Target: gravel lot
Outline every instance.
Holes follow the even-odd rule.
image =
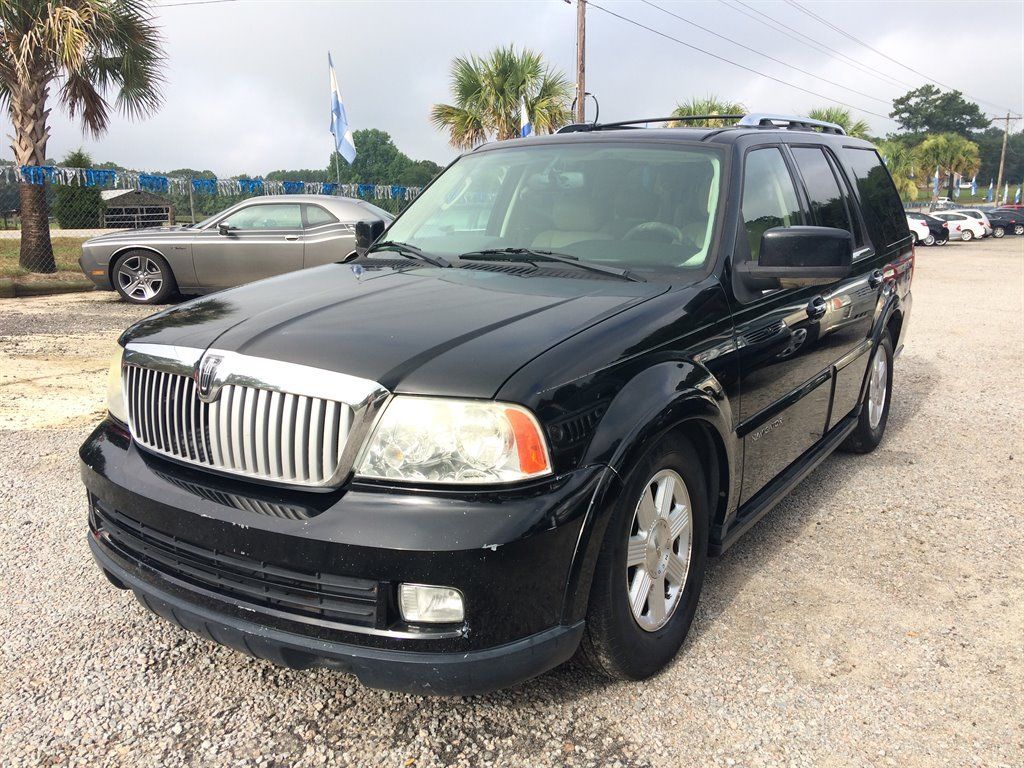
[[[871,456],[835,455],[724,557],[712,563],[694,628],[680,658],[659,677],[641,684],[607,684],[572,664],[515,690],[469,699],[434,699],[365,690],[353,678],[327,671],[294,672],[250,659],[174,628],[107,583],[92,563],[85,541],[85,501],[75,451],[102,410],[106,361],[118,331],[146,311],[122,305],[105,293],[0,301],[0,663],[0,764],[120,766],[510,765],[653,766],[1019,766],[1024,764],[1024,546],[1022,446],[1024,347],[1024,238],[920,249],[908,346],[896,365],[896,391],[885,443]]]

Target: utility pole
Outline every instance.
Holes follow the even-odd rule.
[[[585,98],[586,94],[585,83],[585,26],[586,0],[577,0],[577,44],[576,107],[576,123],[585,123]]]
[[[1010,115],[1008,112],[1005,118],[1005,126],[998,173],[998,179],[994,198],[994,202],[998,205],[998,199],[1002,189],[1003,183],[1004,170],[1009,130]],[[1002,201],[1005,205],[1006,200]]]

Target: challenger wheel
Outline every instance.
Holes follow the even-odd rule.
[[[165,302],[176,293],[176,284],[169,266],[162,256],[150,251],[136,250],[124,253],[116,260],[113,270],[113,283],[120,296],[130,302],[140,304],[155,304]]]
[[[887,422],[891,400],[892,380],[893,342],[887,330],[883,335],[872,356],[867,373],[868,381],[857,426],[841,446],[845,450],[857,453],[868,453],[874,450],[882,440]]]
[[[704,470],[694,449],[682,439],[665,438],[656,443],[627,475],[623,491],[611,515],[594,576],[582,648],[585,660],[593,667],[610,678],[638,680],[653,675],[671,661],[680,648],[692,622],[703,581],[707,549],[709,516]]]

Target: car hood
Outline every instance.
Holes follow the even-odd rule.
[[[571,277],[522,276],[474,269],[422,267],[396,268],[363,264],[332,264],[242,286],[188,302],[137,323],[126,331],[121,341],[217,349],[301,364],[375,380],[393,392],[490,398],[517,369],[564,339],[669,290],[667,284],[584,279],[586,273],[567,270]]]
[[[192,233],[196,231],[187,226],[169,226],[167,227],[153,227],[137,229],[123,230],[107,233],[89,239],[82,245],[98,244],[128,240],[134,241],[159,239],[172,236],[179,236],[184,232]]]

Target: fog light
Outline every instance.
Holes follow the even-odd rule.
[[[465,619],[463,597],[460,591],[453,588],[411,584],[399,584],[399,606],[402,617],[406,622],[427,623],[447,623],[460,622]]]

